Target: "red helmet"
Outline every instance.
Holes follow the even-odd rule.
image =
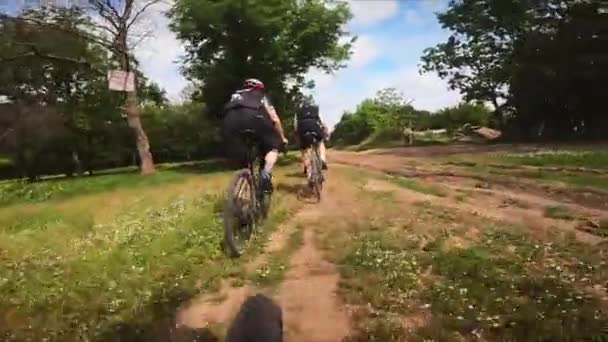
[[[251,78],[252,79],[247,79],[244,83],[244,87],[248,89],[257,89],[264,90],[264,85],[261,81],[257,79]]]

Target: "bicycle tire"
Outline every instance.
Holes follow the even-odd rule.
[[[238,257],[242,255],[242,245],[235,240],[235,233],[245,233],[247,240],[255,229],[255,217],[254,219],[256,200],[252,175],[249,169],[241,169],[236,172],[230,183],[225,200],[223,216],[224,230],[224,246],[229,257]],[[242,179],[249,187],[249,195],[252,201],[248,210],[242,208],[236,197],[237,186]]]
[[[258,207],[256,213],[258,222],[267,218],[270,208],[271,203],[272,193],[263,191],[263,188],[261,182],[261,174],[256,178],[254,178],[254,182],[257,186],[256,187],[256,191],[258,192],[257,203]],[[259,169],[260,173],[263,168],[263,164],[261,164]]]
[[[312,163],[311,178],[312,191],[315,199],[317,203],[321,201],[322,186],[323,178],[322,180],[323,175],[322,174],[320,157],[318,153],[317,145],[315,145],[312,150],[312,154],[311,159]]]

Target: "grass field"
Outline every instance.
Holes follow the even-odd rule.
[[[222,229],[219,213],[221,206],[221,194],[232,173],[218,170],[217,164],[200,168],[165,167],[149,178],[132,173],[118,173],[71,179],[53,179],[37,183],[4,182],[1,186],[0,229],[0,334],[3,340],[49,340],[64,341],[82,339],[111,340],[135,338],[145,340],[154,330],[150,328],[171,314],[179,303],[196,293],[215,290],[222,278],[242,275],[241,265],[247,258],[236,261],[225,258],[220,248]],[[273,227],[295,209],[297,203],[280,191],[276,193],[273,210],[267,225]],[[260,247],[252,246],[248,257],[253,257]]]
[[[468,152],[446,156],[426,154],[434,149],[418,151],[411,157],[403,149],[368,153],[336,152],[330,155],[330,169],[321,204],[311,203],[301,196],[303,179],[294,154],[284,157],[275,173],[277,184],[271,216],[242,259],[230,260],[221,253],[221,195],[231,176],[220,164],[164,165],[152,177],[142,177],[127,170],[112,170],[97,176],[68,179],[49,179],[38,183],[0,182],[0,340],[92,341],[166,341],[178,315],[189,329],[209,327],[221,338],[245,295],[262,292],[276,299],[283,308],[286,340],[410,341],[602,341],[608,338],[608,261],[608,195],[603,188],[604,152],[598,149],[573,152]]]

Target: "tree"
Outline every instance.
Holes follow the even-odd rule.
[[[98,15],[102,17],[105,21],[106,25],[102,27],[104,32],[109,35],[111,42],[105,45],[113,51],[121,69],[128,72],[136,71],[134,63],[134,58],[131,53],[132,44],[129,44],[133,28],[146,10],[155,4],[159,3],[162,0],[92,0],[91,3],[96,10]],[[133,130],[141,164],[141,174],[148,174],[154,172],[154,163],[152,155],[150,151],[149,141],[141,122],[141,115],[137,91],[137,86],[135,90],[126,93],[124,109],[126,113],[129,126]]]
[[[132,136],[127,130],[121,109],[121,99],[108,89],[106,75],[112,64],[110,51],[89,36],[95,26],[88,16],[76,9],[54,8],[43,8],[26,12],[16,17],[3,16],[0,28],[0,94],[10,102],[4,120],[10,129],[2,141],[4,148],[15,152],[14,161],[21,170],[20,174],[35,179],[39,173],[78,173],[85,168],[91,173],[95,167],[121,166],[134,158],[124,158],[132,152],[124,146],[131,146]],[[165,93],[155,84],[149,81],[137,70],[140,105],[149,102],[163,107],[167,101]]]
[[[560,139],[576,136],[591,137],[601,137],[602,128],[608,127],[608,122],[598,87],[608,81],[608,49],[605,43],[608,39],[606,16],[600,10],[601,1],[553,0],[534,1],[530,0],[452,0],[447,11],[438,15],[439,22],[453,33],[447,41],[427,50],[423,58],[423,72],[434,71],[448,80],[452,88],[461,90],[467,100],[479,100],[493,103],[499,123],[503,123],[503,114],[512,113],[511,118],[515,119],[525,136],[540,134]]]
[[[202,0],[178,0],[170,12],[171,27],[186,44],[186,52],[183,69],[184,76],[202,87],[197,93],[207,105],[210,114],[217,114],[233,90],[241,86],[244,79],[254,77],[263,80],[270,92],[270,96],[279,113],[286,113],[302,97],[298,95],[300,88],[313,85],[305,83],[304,74],[313,66],[329,72],[344,67],[343,63],[350,55],[351,41],[342,43],[341,39],[346,33],[343,25],[352,17],[346,4],[336,1],[306,0],[301,1],[287,0],[228,0],[224,1]]]
[[[8,142],[14,147],[16,164],[21,170],[21,174],[33,179],[43,170],[43,157],[47,158],[53,155],[59,159],[66,153],[78,156],[74,148],[80,145],[72,142],[77,130],[82,129],[86,119],[81,111],[84,99],[93,87],[105,78],[105,73],[100,69],[103,62],[104,51],[81,37],[67,32],[80,30],[93,24],[77,9],[66,9],[51,8],[26,12],[18,17],[1,16],[0,43],[2,47],[0,54],[0,93],[12,103],[12,135]],[[57,172],[57,168],[69,164],[53,162],[53,170],[45,170]]]

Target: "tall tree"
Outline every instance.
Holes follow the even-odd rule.
[[[198,93],[207,105],[210,113],[216,114],[234,89],[240,86],[244,79],[254,77],[263,80],[280,114],[302,96],[297,95],[300,88],[306,86],[304,75],[313,66],[329,72],[343,67],[343,62],[349,58],[352,40],[346,41],[341,40],[347,33],[343,27],[351,16],[348,6],[341,1],[303,0],[177,0],[170,13],[171,26],[181,40],[187,42],[183,70],[186,77],[202,87]]]
[[[108,45],[114,53],[121,70],[132,72],[136,71],[134,60],[131,49],[132,47],[130,39],[134,28],[147,9],[161,1],[162,0],[91,0],[92,5],[96,10],[98,15],[104,19],[106,25],[102,27],[105,33],[109,34],[112,43]],[[124,109],[126,113],[129,126],[133,131],[135,137],[141,165],[140,168],[142,174],[154,173],[154,164],[153,157],[150,151],[149,141],[141,122],[141,113],[136,86],[134,90],[126,93]]]
[[[532,133],[561,138],[576,136],[597,137],[601,135],[601,127],[608,127],[608,122],[597,86],[608,82],[608,24],[607,15],[600,9],[602,1],[598,0],[451,0],[449,7],[445,12],[438,15],[439,23],[453,32],[447,41],[427,50],[422,58],[424,71],[436,71],[442,77],[447,78],[452,87],[464,93],[467,100],[480,100],[492,102],[497,110],[498,121],[502,122],[502,109],[513,113],[522,133],[528,136]]]

